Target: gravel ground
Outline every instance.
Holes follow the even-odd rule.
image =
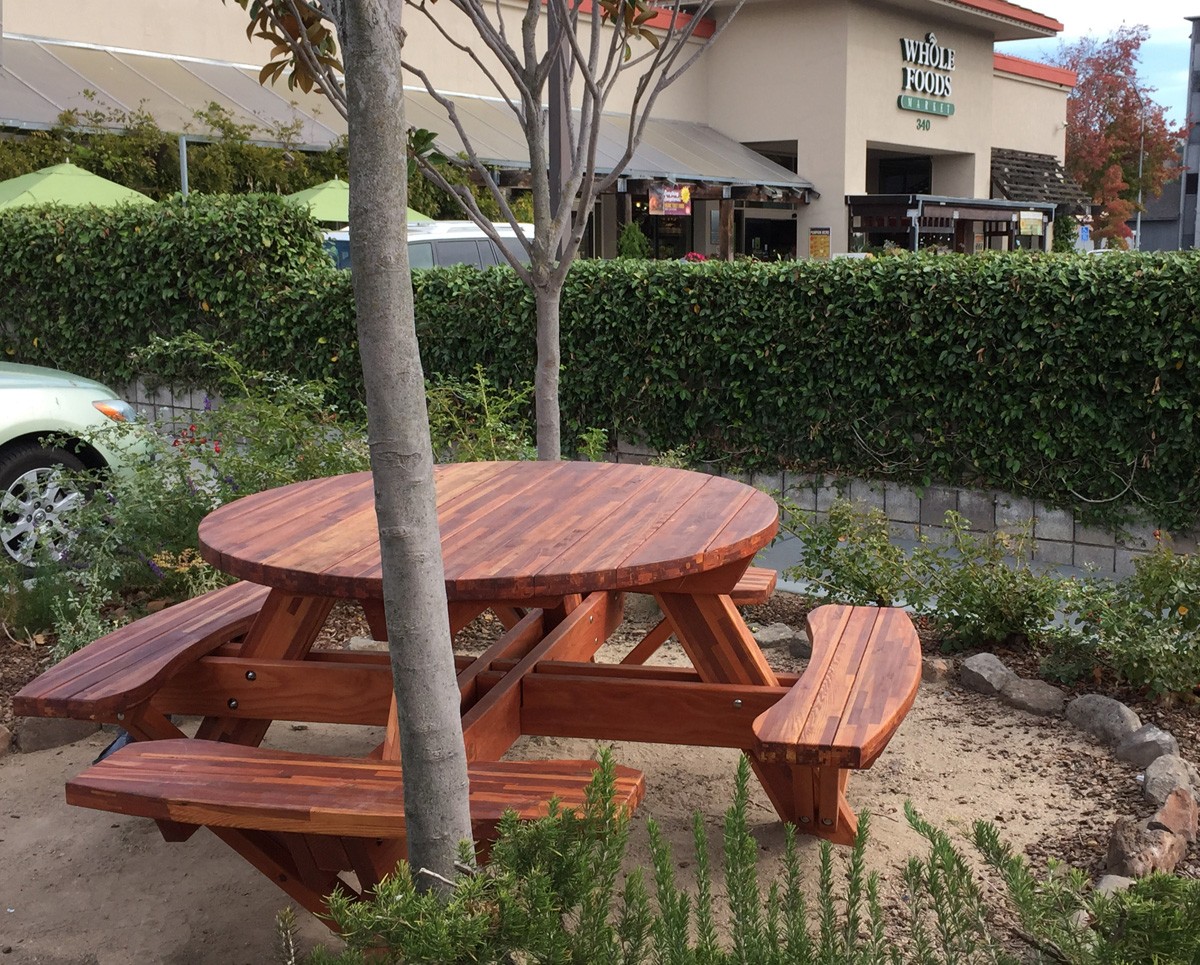
[[[284,900],[276,888],[207,834],[184,845],[165,845],[149,822],[65,806],[62,781],[85,767],[109,736],[100,734],[60,750],[0,757],[0,866],[11,870],[0,878],[0,903],[15,910],[0,920],[0,945],[15,949],[11,961],[87,965],[149,960],[195,964],[271,961],[271,919]],[[1097,877],[1102,871],[1109,830],[1117,816],[1147,814],[1133,769],[1062,721],[1035,717],[949,683],[925,683],[912,710],[874,768],[853,774],[848,792],[852,805],[873,815],[867,868],[881,873],[883,904],[894,922],[904,919],[907,907],[899,875],[910,857],[926,853],[925,845],[902,814],[906,800],[973,854],[964,837],[976,819],[995,821],[1004,839],[1041,869],[1054,857]],[[647,797],[634,822],[627,866],[645,867],[649,860],[644,821],[652,815],[662,826],[685,886],[692,866],[691,816],[701,813],[718,861],[721,820],[730,800],[737,754],[732,751],[619,742],[612,748],[617,761],[645,771]],[[36,672],[50,642],[6,639],[0,646],[0,720],[10,713],[10,694]],[[751,804],[751,829],[759,843],[761,880],[768,881],[782,866],[783,828],[754,781]],[[1192,706],[1151,706],[1121,694],[1144,717],[1177,734],[1183,755],[1198,760],[1197,727]],[[277,746],[336,753],[346,734],[333,728],[276,725],[267,740]],[[764,605],[745,609],[751,625],[781,622],[800,629],[810,603],[782,591]],[[589,757],[596,742],[526,737],[512,749],[520,757]],[[318,645],[334,649],[367,630],[356,607],[338,607]],[[617,660],[649,627],[644,619],[626,622],[597,658]],[[485,615],[465,630],[459,642],[464,650],[480,650],[500,632],[498,621]],[[96,913],[105,896],[123,893],[130,880],[138,881],[138,915]],[[801,864],[806,880],[816,880],[819,849],[814,839],[801,837]],[[805,665],[784,650],[772,649],[766,655],[775,670],[794,673]],[[301,939],[307,944],[323,938],[323,927],[302,913]],[[655,658],[657,663],[686,663],[682,649],[671,640]],[[1000,657],[1027,676],[1034,664],[1002,651]],[[1196,847],[1180,873],[1200,877]],[[938,641],[922,626],[923,646],[938,654]],[[837,868],[843,867],[847,851],[836,848]]]

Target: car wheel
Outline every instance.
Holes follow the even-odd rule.
[[[0,456],[0,543],[8,557],[23,566],[30,567],[43,557],[59,559],[64,553],[71,534],[68,517],[88,498],[86,492],[77,484],[63,478],[63,469],[73,472],[81,471],[86,467],[76,455],[58,447],[44,447],[32,443],[16,446]]]

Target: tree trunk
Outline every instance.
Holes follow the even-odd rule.
[[[384,601],[399,722],[409,854],[414,873],[423,868],[451,878],[460,842],[471,838],[466,760],[449,628],[424,380],[416,335],[407,242],[406,138],[401,67],[401,0],[345,0],[343,41],[349,110],[352,276],[368,412],[368,424],[382,564]],[[435,877],[417,875],[417,884],[425,888],[441,886]]]
[[[536,430],[538,459],[542,461],[558,461],[561,457],[561,433],[559,399],[560,348],[560,314],[561,284],[534,288],[537,326],[537,363],[535,377]]]

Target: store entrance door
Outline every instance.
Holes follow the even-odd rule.
[[[796,258],[797,229],[795,220],[768,219],[745,217],[744,224],[744,244],[743,251],[758,260],[788,260]]]

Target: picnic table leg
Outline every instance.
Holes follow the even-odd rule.
[[[661,593],[656,597],[662,610],[676,630],[683,648],[702,679],[708,682],[778,686],[777,678],[767,663],[739,612],[727,596],[712,594],[694,594]]]
[[[662,593],[656,596],[661,608],[675,628],[681,644],[704,682],[778,686],[778,681],[737,609],[727,595]],[[810,767],[763,761],[752,752],[747,752],[754,770],[781,819],[840,843],[852,843],[856,820],[844,796],[847,772],[832,768]]]
[[[781,819],[793,824],[800,830],[842,845],[852,845],[857,829],[857,817],[848,803],[845,793],[849,775],[846,769],[763,762],[750,754],[751,764]]]
[[[271,591],[245,638],[240,652],[243,657],[298,660],[305,656],[323,627],[335,601],[331,598],[295,595],[276,589]],[[261,742],[272,721],[210,717],[203,721],[196,736],[201,739],[256,745]]]
[[[301,867],[285,845],[269,832],[218,827],[209,827],[212,832],[303,907],[315,915],[328,916],[328,897],[337,886],[346,887],[337,874],[310,867]]]

